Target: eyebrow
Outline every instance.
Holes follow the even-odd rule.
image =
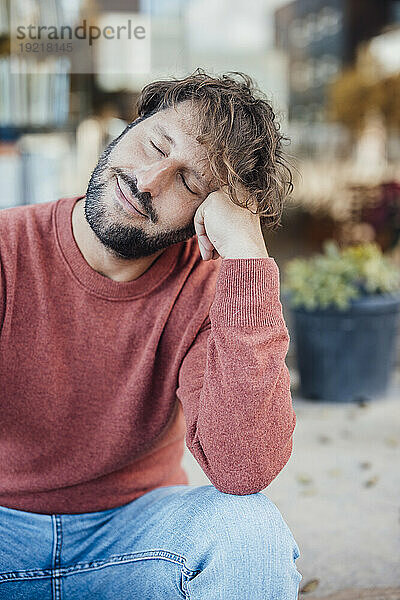
[[[171,145],[171,146],[176,147],[175,139],[174,141],[167,133],[161,125],[156,125],[155,128],[162,136],[164,136]]]
[[[176,143],[174,139],[170,137],[163,127],[160,125],[156,125],[155,128],[157,131],[159,133],[169,142],[172,147],[176,147]],[[192,168],[187,168],[186,170],[191,172],[203,187],[207,185],[207,183],[205,180],[201,175],[199,172]]]

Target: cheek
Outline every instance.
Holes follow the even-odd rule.
[[[178,193],[169,195],[165,200],[165,202],[158,206],[158,213],[162,222],[170,229],[177,229],[185,226],[192,221],[197,208],[197,204],[192,202],[188,201],[184,194],[180,195],[179,191]]]

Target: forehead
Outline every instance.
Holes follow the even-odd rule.
[[[189,101],[178,102],[175,106],[168,107],[158,111],[146,120],[150,124],[162,124],[175,132],[181,139],[183,141],[189,142],[201,147],[196,138],[198,134],[197,113],[195,106]]]

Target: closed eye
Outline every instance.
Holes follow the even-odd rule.
[[[181,173],[180,175],[181,179],[184,185],[188,191],[192,194],[197,196],[196,192],[190,189],[185,180],[184,176]],[[151,139],[150,142],[153,148],[157,150],[162,156],[166,156],[166,155],[158,146],[157,147]]]
[[[162,150],[153,143],[154,142],[150,140],[150,142],[154,149],[155,148],[162,156],[166,156],[164,152],[162,152]]]
[[[180,176],[184,185],[188,191],[195,195],[198,195],[190,189],[185,180],[182,174],[180,174]]]

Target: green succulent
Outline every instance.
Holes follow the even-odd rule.
[[[303,307],[309,310],[316,310],[334,307],[340,310],[345,310],[351,305],[351,300],[362,296],[374,294],[388,294],[400,291],[400,270],[388,257],[384,256],[378,244],[371,242],[340,248],[333,239],[324,241],[322,254],[317,254],[309,258],[296,258],[289,261],[284,268],[285,282],[282,288],[283,292],[288,293],[290,305],[294,307]]]

